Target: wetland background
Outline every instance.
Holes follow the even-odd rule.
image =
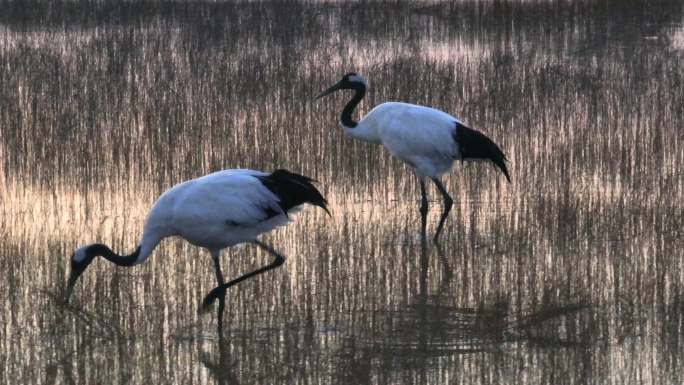
[[[0,382],[34,384],[70,383],[373,384],[681,384],[684,380],[684,172],[683,5],[677,1],[487,1],[433,2],[269,1],[259,2],[147,1],[0,1],[0,299]],[[60,306],[55,299],[65,281],[68,258],[76,246],[97,241],[126,253],[135,247],[148,208],[160,193],[176,183],[220,169],[243,167],[267,170],[285,168],[315,177],[331,203],[332,219],[312,208],[297,216],[295,223],[262,238],[288,257],[282,268],[241,284],[227,295],[225,341],[218,340],[214,318],[196,315],[202,296],[215,285],[209,254],[177,239],[165,240],[145,264],[128,270],[98,260],[78,285],[73,306]],[[365,74],[371,84],[361,112],[390,99],[442,108],[488,134],[508,154],[512,185],[486,164],[458,165],[445,182],[456,202],[439,246],[422,247],[419,236],[418,187],[415,177],[381,148],[347,139],[336,125],[346,94],[312,102],[313,97],[350,70]],[[248,246],[223,252],[224,273],[229,278],[266,263],[269,257]],[[438,194],[430,188],[432,232],[440,210]]]

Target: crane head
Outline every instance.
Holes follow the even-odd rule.
[[[86,269],[96,256],[94,253],[90,252],[90,245],[79,248],[75,250],[70,259],[71,263],[71,268],[66,290],[65,301],[68,302],[74,287],[79,277]]]
[[[346,89],[353,89],[355,90],[363,88],[364,90],[367,86],[367,83],[364,77],[354,72],[351,72],[344,75],[341,80],[329,88],[318,95],[315,99],[318,99],[322,97],[330,94],[336,91]]]

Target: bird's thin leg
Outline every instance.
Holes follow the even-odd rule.
[[[257,240],[250,241],[272,254],[275,258],[272,263],[249,273],[243,275],[229,282],[221,284],[209,292],[209,293],[204,299],[199,312],[204,312],[208,310],[209,306],[218,298],[225,295],[225,290],[230,287],[253,276],[260,274],[284,264],[285,258],[271,247]]]
[[[423,245],[426,243],[426,229],[427,223],[428,203],[425,184],[424,180],[422,178],[418,181],[420,182],[421,196],[421,204],[420,208],[421,218],[421,238]]]
[[[442,194],[444,207],[434,238],[434,242],[437,243],[445,221],[452,207],[453,203],[453,199],[451,198],[442,184],[437,178],[431,178],[437,187],[440,193]]]
[[[220,251],[216,250],[212,250],[211,253],[215,268],[216,278],[219,286],[225,283],[220,264]],[[218,322],[218,334],[221,339],[223,335],[223,315],[225,307],[225,291],[223,294],[219,296],[219,303],[217,316]]]

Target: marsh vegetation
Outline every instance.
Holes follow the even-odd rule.
[[[0,0],[0,244],[0,383],[249,383],[614,384],[684,383],[684,172],[684,10],[680,2],[595,1],[333,2],[297,1],[215,2],[20,1]],[[195,312],[203,295],[215,285],[210,255],[180,240],[166,240],[145,265],[126,270],[98,261],[83,278],[70,306],[60,306],[55,297],[65,281],[68,257],[76,246],[100,240],[123,253],[133,249],[150,203],[171,185],[221,168],[287,169],[315,177],[329,199],[333,218],[311,209],[299,215],[294,224],[263,238],[288,257],[284,267],[229,291],[225,341],[218,341],[214,321]],[[417,180],[382,148],[346,139],[336,125],[344,95],[313,103],[312,98],[350,69],[365,74],[371,85],[361,110],[394,99],[433,106],[448,111],[494,139],[509,157],[512,185],[486,165],[457,165],[453,175],[444,179],[456,202],[439,247],[420,243]],[[235,276],[266,263],[269,257],[248,246],[224,252],[224,274]],[[439,210],[433,210],[428,228],[434,229]]]

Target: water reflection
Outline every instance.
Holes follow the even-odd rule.
[[[24,294],[19,294],[20,311],[13,314],[40,327],[3,335],[3,346],[19,345],[45,364],[38,380],[47,383],[86,383],[108,378],[113,382],[128,381],[138,382],[172,378],[177,383],[192,381],[227,383],[355,382],[500,383],[515,377],[520,385],[558,380],[559,372],[574,382],[624,378],[627,382],[641,370],[628,357],[663,357],[658,371],[672,379],[679,379],[682,308],[675,296],[667,307],[648,312],[640,302],[620,294],[614,302],[611,281],[598,283],[591,277],[625,268],[614,264],[589,264],[588,277],[570,275],[569,280],[549,277],[563,255],[538,253],[533,271],[514,254],[545,241],[543,232],[503,248],[498,244],[512,239],[497,240],[489,235],[502,216],[492,209],[498,202],[468,206],[476,213],[477,224],[461,216],[446,227],[443,245],[435,245],[415,236],[418,216],[414,201],[345,203],[333,194],[332,206],[344,213],[330,222],[311,209],[300,215],[291,227],[275,233],[272,241],[282,246],[287,259],[283,269],[229,293],[222,338],[214,317],[196,318],[197,305],[206,291],[214,286],[211,259],[181,242],[168,242],[147,266],[129,273],[103,264],[84,286],[88,287],[71,306],[59,302],[59,288],[48,290],[36,305]],[[224,261],[231,272],[243,271],[267,260],[269,256],[241,249],[229,252]],[[585,244],[583,252],[594,253],[623,240]],[[427,224],[434,228],[439,217],[436,212]],[[159,298],[156,293],[168,290],[176,295]],[[64,262],[57,257],[49,264],[55,269]],[[630,292],[630,285],[623,283],[620,293]],[[16,374],[20,367],[8,366]],[[140,284],[155,277],[151,284]]]
[[[217,343],[218,350],[218,354],[213,354],[202,349],[199,354],[199,360],[206,368],[214,379],[216,384],[224,385],[237,384],[241,383],[233,372],[236,371],[237,367],[236,360],[231,357],[229,340],[219,339]]]

